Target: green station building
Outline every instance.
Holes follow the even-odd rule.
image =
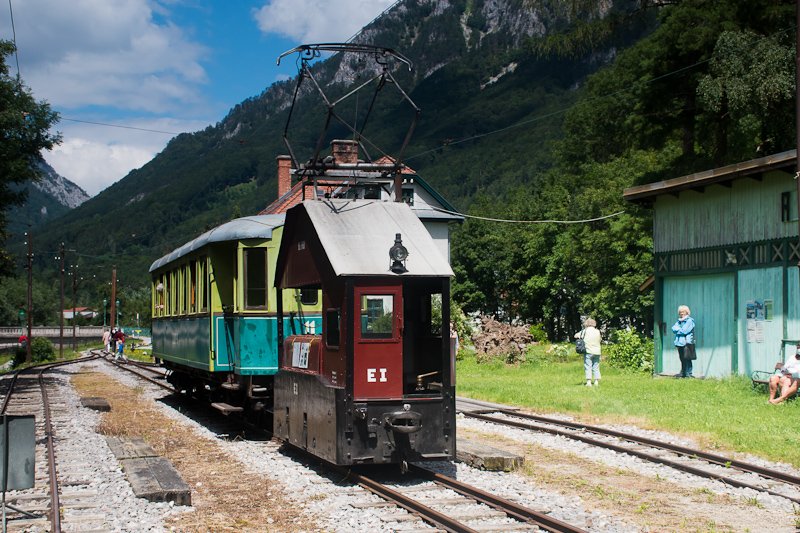
[[[695,376],[718,377],[773,369],[776,362],[785,360],[784,348],[800,340],[800,297],[797,189],[795,177],[796,150],[663,181],[625,189],[624,200],[651,207],[653,212],[654,274],[651,280],[655,289],[654,332],[656,373],[674,374],[680,371],[680,365],[671,328],[677,319],[677,306],[688,305],[696,324],[697,359],[694,363]]]

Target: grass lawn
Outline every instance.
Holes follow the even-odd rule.
[[[793,400],[777,406],[767,403],[767,393],[762,390],[753,391],[748,377],[738,377],[721,380],[677,379],[625,372],[601,363],[602,383],[600,387],[585,387],[582,358],[574,353],[564,361],[548,361],[543,348],[534,351],[528,361],[516,367],[499,362],[478,364],[473,356],[467,356],[457,363],[457,395],[523,407],[539,413],[569,413],[588,423],[630,423],[644,428],[661,429],[695,438],[707,449],[732,450],[751,453],[773,460],[782,460],[800,467],[800,456],[793,452],[800,446],[800,400]]]

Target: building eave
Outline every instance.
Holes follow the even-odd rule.
[[[675,194],[687,190],[699,190],[709,185],[726,183],[739,178],[757,175],[769,170],[780,169],[794,166],[796,162],[796,150],[790,150],[785,152],[692,174],[676,178],[628,188],[623,191],[623,198],[627,201],[638,203],[650,203],[658,196],[666,194]]]

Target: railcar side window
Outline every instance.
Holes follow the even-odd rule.
[[[250,309],[264,309],[267,305],[267,250],[262,248],[254,248],[244,250],[245,286],[245,308]]]
[[[193,261],[189,266],[190,271],[189,276],[189,313],[196,313],[198,309],[197,308],[197,263]]]
[[[207,259],[204,255],[200,260],[199,264],[200,268],[200,279],[199,284],[201,308],[201,312],[206,312],[208,309],[208,266]]]
[[[326,344],[329,348],[335,348],[339,346],[340,340],[340,316],[339,309],[327,309],[326,312],[325,324]]]
[[[306,288],[304,289],[300,289],[300,303],[303,305],[316,305],[318,302],[318,297],[319,291],[315,288]]]
[[[394,299],[392,295],[362,295],[361,302],[361,334],[363,338],[393,338],[393,309]]]

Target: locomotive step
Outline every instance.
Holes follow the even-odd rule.
[[[237,383],[224,382],[221,385],[222,388],[228,390],[234,391],[238,391],[240,389],[240,385]]]
[[[226,403],[219,402],[211,403],[211,406],[226,415],[233,413],[243,412],[243,408],[238,406],[233,406]]]

